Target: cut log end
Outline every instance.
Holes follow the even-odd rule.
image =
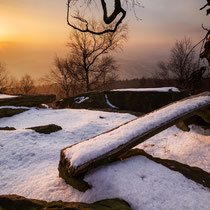
[[[68,184],[74,188],[82,192],[84,192],[89,189],[92,187],[88,184],[88,183],[83,180],[84,178],[84,174],[82,174],[75,176],[70,175],[72,174],[70,166],[71,165],[69,160],[65,158],[64,150],[62,150],[60,156],[60,160],[58,168],[59,172],[59,177],[63,178],[67,184]]]

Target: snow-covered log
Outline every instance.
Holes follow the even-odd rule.
[[[64,149],[61,152],[60,166],[64,167],[68,176],[76,176],[80,174],[84,173],[94,168],[113,161],[122,154],[151,137],[182,120],[186,119],[197,113],[197,112],[207,108],[210,106],[210,92],[204,92],[204,93],[186,98],[177,102],[175,102],[141,117],[140,117],[122,125],[109,131],[97,136],[78,143]]]

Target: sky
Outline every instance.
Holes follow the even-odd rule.
[[[47,74],[53,67],[53,61],[56,56],[63,57],[67,56],[69,49],[66,45],[69,39],[70,29],[66,22],[66,0],[5,0],[0,0],[0,62],[3,62],[11,75],[19,78],[24,75],[28,74],[37,79]],[[179,40],[186,36],[190,37],[195,44],[203,38],[206,32],[201,28],[201,24],[210,29],[210,16],[206,16],[205,10],[200,11],[199,8],[206,4],[206,0],[178,0],[174,1],[168,0],[139,0],[145,8],[136,8],[136,14],[141,20],[136,18],[132,9],[129,9],[125,22],[129,27],[129,40],[124,44],[123,51],[114,54],[120,66],[119,74],[121,79],[126,79],[139,78],[143,76],[147,77],[151,76],[156,69],[158,61],[167,59],[171,49],[176,40]],[[100,9],[95,8],[92,12],[94,17],[96,13],[100,16]]]

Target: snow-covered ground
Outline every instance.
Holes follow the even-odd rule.
[[[133,209],[155,210],[158,209],[176,209],[183,210],[188,209],[209,210],[210,202],[210,190],[186,178],[178,172],[174,172],[159,164],[153,162],[144,157],[135,157],[121,162],[115,163],[93,170],[85,176],[85,180],[89,182],[93,187],[84,193],[80,192],[65,184],[63,180],[58,177],[58,166],[60,155],[60,150],[79,141],[92,137],[126,122],[136,118],[128,114],[81,110],[62,109],[64,110],[40,109],[31,108],[30,110],[12,117],[0,119],[0,127],[9,126],[15,127],[17,131],[0,131],[0,194],[18,194],[29,198],[40,199],[50,201],[56,200],[73,201],[93,202],[97,200],[108,198],[121,198],[130,203]],[[186,162],[191,165],[195,165],[209,171],[210,152],[209,148],[210,142],[210,131],[205,131],[198,127],[193,126],[190,132],[184,132],[173,126],[150,139],[141,145],[146,151],[158,156],[176,159],[181,162]],[[50,124],[52,123],[62,126],[63,130],[48,135],[35,132],[24,128],[42,125]]]
[[[210,129],[206,130],[198,126],[193,125],[189,127],[191,128],[191,132],[185,132],[181,131],[175,126],[160,133],[144,142],[137,147],[144,150],[148,153],[155,157],[159,157],[165,159],[177,160],[182,163],[192,166],[196,166],[210,173]]]
[[[115,89],[111,91],[127,91],[142,92],[171,92],[169,91],[174,92],[180,92],[180,90],[178,88],[174,87],[162,87],[158,88],[135,88],[119,89]]]

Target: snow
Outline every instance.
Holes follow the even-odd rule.
[[[89,99],[89,97],[87,97],[81,96],[83,97],[78,97],[74,99],[76,101],[74,102],[79,104]]]
[[[0,99],[12,98],[17,97],[19,96],[10,95],[2,94],[0,94],[0,95]]]
[[[162,87],[158,88],[136,88],[120,89],[115,89],[111,91],[126,91],[141,92],[180,92],[180,90],[178,88],[174,87]]]
[[[186,178],[178,172],[174,172],[159,164],[153,162],[144,157],[135,157],[124,161],[118,162],[93,170],[85,176],[85,180],[93,187],[84,193],[78,191],[66,184],[62,179],[58,177],[58,165],[60,157],[60,150],[68,146],[99,134],[128,121],[135,119],[136,117],[129,114],[104,112],[85,110],[75,110],[67,109],[59,110],[30,108],[30,110],[12,117],[0,119],[0,127],[9,126],[15,127],[17,131],[0,131],[0,194],[18,194],[28,198],[39,199],[49,201],[62,200],[68,202],[92,202],[103,199],[110,198],[120,198],[126,200],[134,210],[154,210],[158,209],[165,210],[180,210],[191,209],[208,210],[210,205],[210,190]],[[210,130],[205,131],[198,127],[193,127],[190,132],[183,132],[174,126],[148,140],[148,142],[157,139],[156,143],[163,140],[163,137],[168,139],[168,148],[171,144],[178,149],[173,152],[179,152],[179,142],[189,141],[193,135],[194,140],[206,141],[209,136]],[[27,127],[42,125],[53,123],[62,126],[63,130],[48,135],[36,133],[35,131],[24,129]],[[201,158],[199,149],[205,149],[204,145],[196,150],[191,151],[198,160]],[[187,161],[188,156],[182,155],[182,161]],[[173,141],[173,135],[177,135],[177,141]],[[202,153],[210,153],[206,148]],[[203,164],[209,165],[209,160]],[[200,160],[197,164],[202,164]]]
[[[70,161],[72,166],[75,168],[108,152],[111,151],[119,146],[128,142],[132,139],[170,120],[177,116],[181,115],[187,111],[192,110],[205,104],[210,103],[210,96],[201,96],[178,102],[159,110],[153,112],[130,122],[102,135],[97,136],[88,141],[85,141],[81,143],[77,144],[72,147],[68,148],[64,151],[66,156]]]
[[[185,132],[180,130],[173,125],[173,129],[168,129],[160,133],[136,147],[144,150],[153,156],[158,157],[165,159],[175,160],[182,163],[189,165],[193,167],[198,167],[210,173],[210,129],[206,130],[198,126],[194,125],[190,126],[191,132]]]
[[[110,107],[111,108],[115,109],[119,109],[119,108],[110,103],[110,100],[109,102],[108,97],[106,93],[105,95],[106,102]]]

